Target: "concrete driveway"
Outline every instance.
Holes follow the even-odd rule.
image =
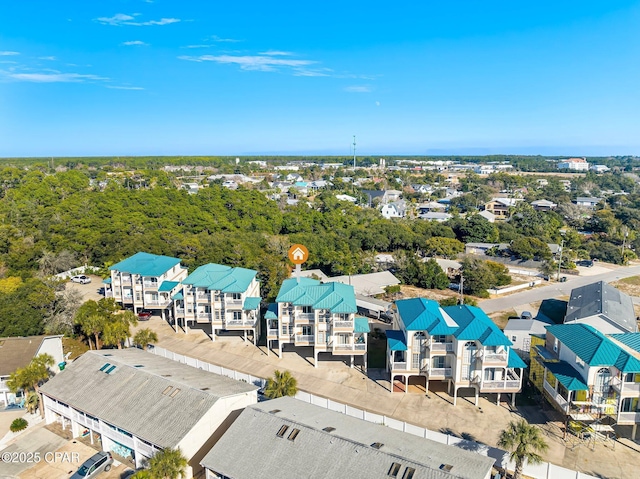
[[[2,451],[0,453],[0,479],[12,479],[21,475],[24,471],[37,465],[37,454],[43,461],[46,453],[50,453],[56,451],[68,441],[42,427],[39,427],[30,432],[26,433]],[[48,476],[51,477],[60,477],[58,476]]]

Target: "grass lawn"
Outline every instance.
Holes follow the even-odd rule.
[[[504,329],[507,323],[511,317],[517,317],[515,310],[511,309],[512,310],[503,311],[490,314],[489,316],[496,325],[502,330]]]
[[[69,359],[72,360],[76,358],[86,352],[89,348],[86,344],[79,339],[73,338],[64,337],[62,340],[63,348],[63,352],[65,355],[69,352],[71,352]]]
[[[635,285],[640,286],[640,276],[631,276],[633,277],[624,278],[618,281],[621,283],[623,283],[631,285]]]

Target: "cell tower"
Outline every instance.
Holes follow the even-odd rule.
[[[353,168],[355,172],[356,166],[356,137],[354,134],[353,139]]]

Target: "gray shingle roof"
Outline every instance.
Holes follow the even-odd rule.
[[[602,281],[598,282],[573,289],[568,304],[564,323],[568,323],[574,321],[596,315],[603,315],[611,322],[615,323],[625,330],[631,332],[637,332],[637,327],[636,318],[631,297]]]
[[[40,388],[44,394],[129,432],[160,447],[175,447],[195,425],[213,406],[219,398],[241,394],[257,390],[255,386],[205,371],[136,349],[88,351]],[[109,374],[99,370],[107,363],[117,366]],[[172,397],[176,390],[180,390]]]
[[[26,367],[33,359],[45,339],[50,336],[40,335],[42,336],[16,337],[0,338],[0,376],[7,376],[14,372],[19,368]]]
[[[233,479],[252,479],[258,477],[277,477],[283,479],[333,479],[338,478],[361,479],[389,478],[388,472],[394,462],[401,466],[397,476],[401,479],[407,467],[415,468],[415,479],[484,479],[490,473],[494,459],[355,418],[294,399],[287,397],[260,403],[246,408],[201,462],[203,466]],[[283,426],[288,426],[282,438],[276,435]],[[449,472],[439,469],[446,464],[453,466]],[[294,441],[289,436],[296,429],[300,430]],[[379,449],[371,446],[375,443],[382,443]],[[329,432],[323,428],[336,428]]]

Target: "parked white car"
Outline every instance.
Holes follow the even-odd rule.
[[[85,275],[76,275],[71,278],[71,281],[75,283],[79,283],[84,284],[91,283],[91,278]]]

